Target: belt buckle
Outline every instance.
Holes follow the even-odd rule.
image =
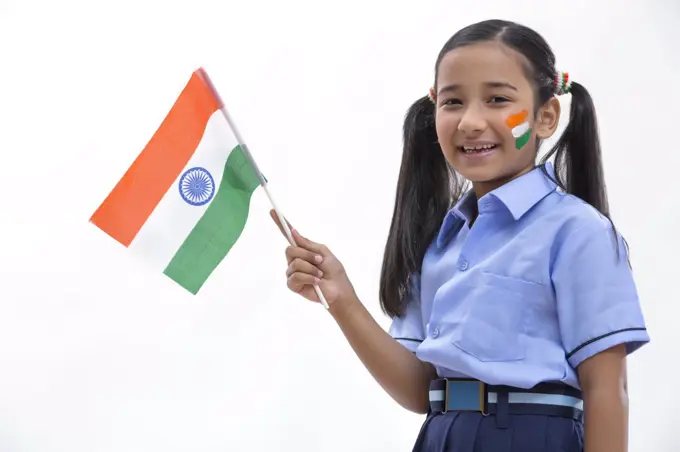
[[[449,412],[449,404],[451,394],[451,386],[456,385],[460,386],[464,385],[468,386],[473,385],[477,385],[477,397],[473,400],[462,401],[462,406],[450,410],[450,411],[467,412],[480,412],[483,416],[488,416],[487,403],[487,386],[485,383],[478,380],[470,379],[447,379],[446,381],[443,413]]]

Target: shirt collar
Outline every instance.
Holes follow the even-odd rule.
[[[489,212],[496,209],[498,205],[505,206],[516,222],[542,199],[556,189],[554,169],[552,163],[548,162],[544,165],[540,166],[492,191],[477,201],[473,191],[466,192],[448,213],[445,217],[436,240],[436,244],[440,248],[446,245],[448,241],[465,223],[470,221],[474,207],[473,203],[477,202],[479,213]],[[543,171],[543,166],[548,177]]]
[[[473,190],[467,191],[449,211],[444,220],[436,239],[436,243],[439,248],[443,247],[448,241],[465,223],[470,221],[476,200]]]
[[[487,198],[492,199],[496,199],[502,203],[512,215],[515,220],[518,220],[540,201],[557,188],[553,166],[549,161],[546,164],[535,168],[530,172],[515,179],[494,190],[483,197],[479,203],[483,205]]]

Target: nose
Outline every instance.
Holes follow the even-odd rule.
[[[461,118],[458,126],[458,130],[466,134],[466,135],[478,133],[484,131],[487,126],[487,123],[482,111],[478,107],[471,105],[464,112]]]

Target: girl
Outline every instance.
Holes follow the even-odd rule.
[[[385,390],[404,408],[427,416],[413,450],[418,451],[490,452],[626,452],[627,444],[626,356],[649,340],[627,257],[627,247],[609,219],[595,112],[591,98],[584,87],[555,69],[555,58],[548,44],[534,31],[516,23],[494,20],[470,25],[454,35],[442,48],[435,66],[434,88],[410,108],[404,124],[404,149],[395,205],[380,281],[380,306],[394,320],[387,334],[361,304],[344,269],[328,248],[294,233],[297,245],[286,249],[288,288],[316,302],[313,284],[320,284],[333,316],[361,361]],[[554,134],[562,112],[556,96],[571,93],[571,112],[565,132],[550,152],[536,165],[539,144]],[[472,189],[466,191],[462,180],[471,181]],[[555,171],[548,159],[554,155]]]

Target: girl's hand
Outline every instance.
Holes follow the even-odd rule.
[[[288,263],[288,267],[286,272],[288,288],[294,292],[301,295],[309,301],[320,302],[314,289],[314,283],[319,286],[329,306],[344,299],[354,296],[354,289],[348,278],[344,268],[340,262],[326,246],[314,242],[302,236],[288,223],[289,228],[292,233],[296,246],[288,246],[285,253]],[[288,239],[275,211],[271,209],[270,214],[286,240]]]

